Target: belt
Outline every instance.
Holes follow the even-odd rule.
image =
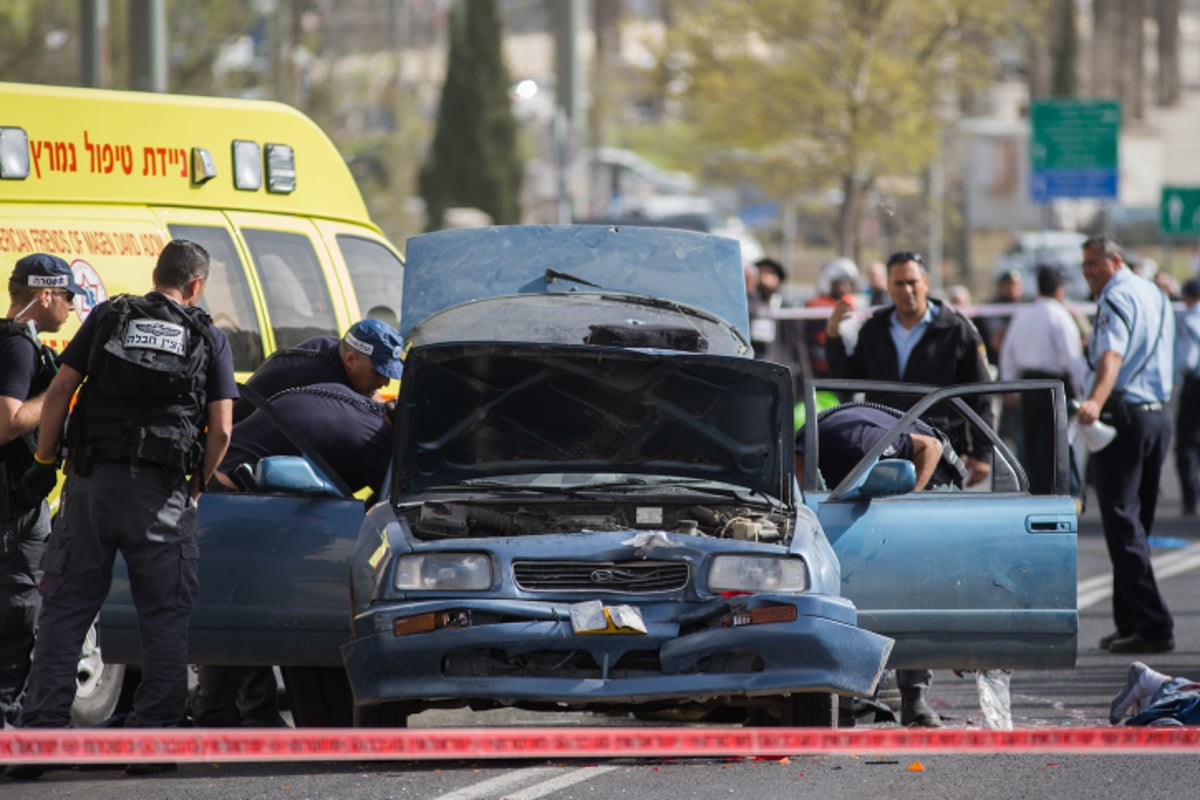
[[[1164,409],[1164,403],[1155,401],[1157,402],[1129,403],[1124,404],[1131,410],[1137,410],[1149,412],[1160,411]]]

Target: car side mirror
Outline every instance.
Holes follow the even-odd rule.
[[[844,494],[842,499],[864,498],[868,499],[899,495],[914,491],[916,486],[916,467],[911,461],[904,459],[884,459],[873,465],[865,474],[861,481]]]
[[[256,491],[268,493],[284,493],[327,496],[338,497],[342,496],[338,489],[305,459],[299,456],[269,456],[259,460],[255,468]]]

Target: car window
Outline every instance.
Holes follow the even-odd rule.
[[[198,243],[210,254],[210,272],[200,304],[212,317],[215,325],[224,332],[229,341],[236,371],[252,371],[265,360],[262,336],[245,270],[228,230],[223,227],[173,224],[168,226],[172,237],[189,239]]]
[[[302,234],[277,231],[243,228],[242,234],[248,245],[265,297],[277,348],[281,349],[294,346],[307,339],[317,336],[338,336],[338,328],[331,295],[311,240]]]
[[[364,317],[378,319],[398,329],[403,293],[403,264],[389,249],[378,242],[365,238],[341,233],[336,238],[352,282],[357,301]]]

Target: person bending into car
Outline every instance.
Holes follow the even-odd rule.
[[[378,494],[391,457],[392,429],[390,407],[362,396],[341,383],[320,383],[285,390],[268,399],[280,420],[318,453],[345,486],[355,492],[368,488]],[[277,709],[277,684],[272,667],[206,665],[199,669],[197,690],[189,706],[194,724],[210,727],[249,726],[272,727],[287,726]],[[301,455],[300,446],[265,411],[258,410],[234,426],[231,444],[209,490],[226,491],[253,491],[253,468],[261,458],[280,455]]]
[[[851,403],[829,409],[818,415],[819,472],[829,488],[836,487],[874,446],[880,442],[904,413],[896,409],[872,403]],[[916,469],[916,490],[922,490],[929,486],[961,488],[969,472],[944,434],[920,420],[915,420],[886,447],[880,457],[912,461]],[[923,670],[897,670],[897,681],[901,695],[900,720],[902,724],[924,727],[941,727],[941,719],[925,700],[933,673]],[[802,426],[795,435],[795,467],[797,476],[804,476],[807,426]]]
[[[328,382],[343,384],[362,396],[371,397],[391,380],[401,378],[403,341],[399,333],[384,322],[374,319],[365,319],[352,325],[341,339],[333,336],[312,337],[291,348],[277,351],[254,371],[245,384],[264,397],[270,397],[286,389]],[[252,414],[256,407],[249,398],[241,397],[234,405],[234,424],[240,422]]]

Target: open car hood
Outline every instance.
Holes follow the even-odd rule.
[[[441,231],[412,237],[407,240],[401,333],[406,336],[413,327],[438,311],[474,300],[505,295],[562,292],[633,293],[694,306],[727,321],[749,341],[749,323],[739,243],[732,239],[689,231],[655,228],[624,228],[590,225],[538,225],[534,226],[505,226]]]
[[[790,375],[784,366],[746,358],[591,346],[512,343],[454,343],[414,347],[407,356],[396,416],[395,488],[401,495],[496,476],[543,473],[657,475],[718,481],[766,495],[788,506],[792,505],[792,396]]]

